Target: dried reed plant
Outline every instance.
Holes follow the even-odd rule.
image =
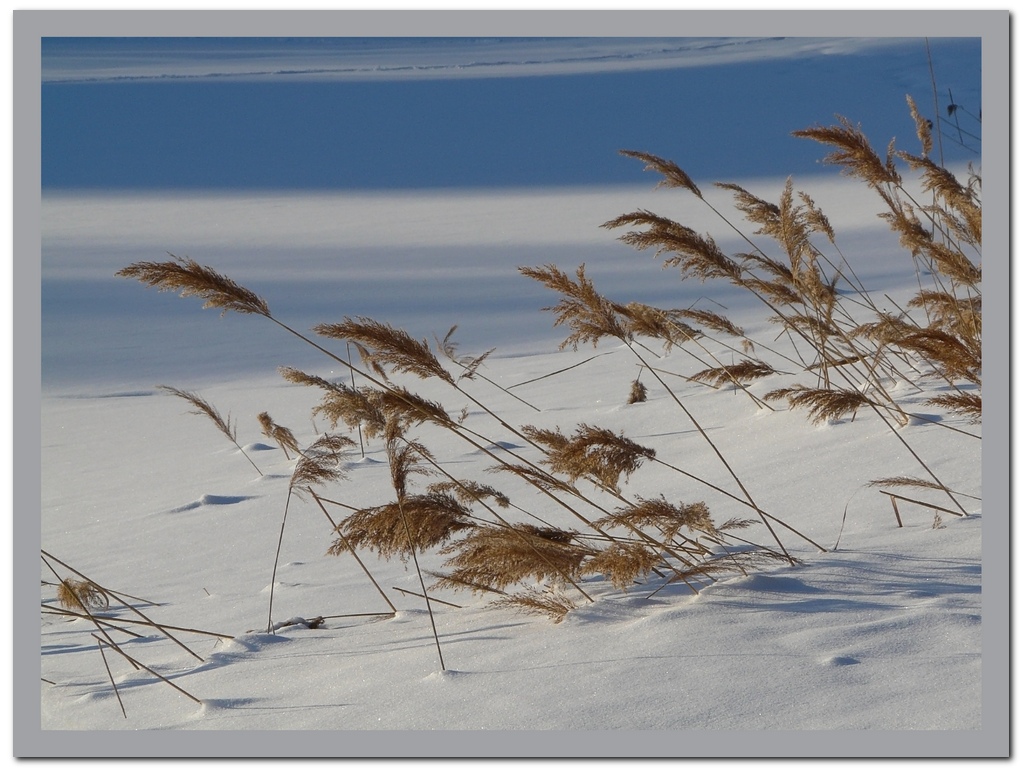
[[[339,526],[339,530],[344,536],[333,543],[328,551],[332,556],[346,551],[349,544],[376,552],[382,558],[389,559],[396,556],[404,561],[412,554],[413,548],[420,552],[426,552],[446,543],[456,534],[476,527],[469,509],[453,496],[442,492],[405,495],[401,505],[396,501],[372,507],[361,508],[348,516]]]
[[[189,413],[206,416],[216,427],[219,431],[229,439],[262,477],[262,472],[237,441],[236,427],[230,422],[230,415],[225,419],[211,404],[195,393],[181,390],[161,384],[159,388],[192,404],[197,409]]]
[[[560,348],[572,345],[575,349],[582,340],[596,345],[603,338],[611,337],[623,343],[636,357],[643,368],[654,377],[695,428],[733,479],[750,506],[757,511],[764,525],[785,557],[795,563],[772,525],[771,519],[757,504],[731,465],[694,415],[652,366],[632,345],[632,337],[618,318],[615,305],[600,294],[586,275],[584,264],[577,268],[576,281],[553,264],[538,268],[519,268],[521,273],[560,293],[562,297],[557,305],[544,308],[556,314],[555,326],[566,324],[572,331]]]
[[[554,472],[566,475],[571,483],[585,477],[603,488],[617,492],[620,481],[637,471],[644,461],[654,457],[655,452],[607,429],[580,423],[572,436],[566,436],[559,430],[550,430],[527,426],[522,431],[545,448],[545,456],[541,461]]]
[[[811,127],[793,135],[825,144],[833,150],[824,159],[875,190],[886,208],[882,213],[921,274],[932,274],[932,286],[923,286],[906,308],[925,310],[926,323],[911,321],[905,309],[898,318],[878,309],[838,248],[836,234],[826,215],[805,192],[796,193],[788,179],[778,202],[769,202],[732,183],[716,185],[733,193],[735,206],[756,229],[749,236],[712,205],[673,163],[644,153],[624,152],[666,177],[662,186],[687,188],[751,246],[750,252],[727,257],[713,240],[680,223],[643,209],[606,222],[605,228],[637,227],[619,238],[638,249],[654,249],[666,266],[678,268],[683,278],[725,280],[756,295],[793,340],[804,370],[818,373],[818,386],[799,385],[777,389],[764,399],[786,399],[791,407],[806,408],[811,422],[834,419],[866,407],[879,416],[930,476],[933,472],[896,429],[910,420],[886,385],[887,377],[909,381],[917,360],[948,382],[955,391],[930,398],[928,402],[978,422],[981,411],[981,395],[963,386],[980,387],[981,379],[981,230],[980,179],[971,168],[967,184],[929,158],[931,127],[908,97],[908,105],[923,147],[920,156],[899,150],[891,142],[883,156],[875,152],[861,128],[842,116],[836,125]],[[771,375],[769,366],[750,360],[739,369],[717,364],[689,378],[720,384],[746,369]],[[895,166],[901,160],[921,179],[923,192],[932,196],[932,204],[920,204]],[[782,258],[772,257],[753,241],[756,235],[774,240]],[[838,261],[830,260],[815,240],[818,235],[838,252]],[[854,290],[849,298],[837,291],[840,280]],[[572,307],[562,305],[560,321],[569,322]],[[801,341],[813,356],[809,361],[795,340]],[[553,280],[545,279],[551,289],[565,290]],[[863,321],[865,311],[875,316]]]
[[[539,582],[551,579],[565,584],[568,577],[576,581],[580,575],[580,567],[585,557],[596,552],[591,547],[579,544],[571,531],[520,523],[509,526],[476,526],[462,539],[441,549],[439,553],[450,556],[444,565],[448,570],[439,583],[444,586],[457,589],[470,585],[473,591],[504,591],[514,585],[533,580]]]
[[[871,186],[884,202],[883,215],[929,284],[894,315],[879,310],[840,250],[833,226],[814,200],[787,181],[777,201],[764,200],[736,184],[719,184],[754,231],[746,233],[710,203],[690,177],[674,163],[645,152],[622,151],[663,177],[658,186],[687,190],[742,237],[750,251],[728,256],[711,236],[648,210],[635,210],[603,224],[607,229],[631,228],[619,239],[640,250],[651,249],[685,279],[718,280],[757,296],[792,348],[790,353],[762,344],[765,353],[794,366],[816,385],[794,384],[757,398],[747,385],[788,372],[753,355],[758,345],[724,314],[696,309],[662,309],[638,302],[615,303],[601,294],[581,264],[573,275],[551,264],[518,270],[558,294],[554,324],[568,329],[559,349],[611,339],[622,343],[640,362],[628,402],[644,402],[648,392],[639,375],[653,377],[689,420],[736,484],[736,493],[663,460],[652,450],[610,430],[581,423],[574,433],[511,424],[474,395],[477,379],[485,380],[526,405],[536,408],[482,374],[492,350],[473,356],[460,355],[453,328],[433,346],[397,327],[363,316],[317,325],[314,334],[357,348],[358,367],[273,317],[261,297],[190,259],[135,264],[117,273],[159,288],[206,299],[206,307],[262,315],[346,367],[352,380],[347,385],[283,367],[285,380],[320,390],[313,414],[383,443],[393,497],[379,504],[353,509],[336,524],[311,486],[342,479],[341,452],[355,443],[327,435],[301,453],[293,434],[289,443],[265,411],[259,418],[265,434],[299,455],[290,485],[275,556],[268,627],[272,627],[273,587],[291,495],[309,493],[329,519],[336,536],[328,551],[335,555],[367,548],[383,558],[413,559],[443,670],[441,643],[417,554],[435,552],[448,558],[435,586],[501,594],[498,605],[546,613],[559,622],[576,604],[559,591],[570,584],[591,601],[579,583],[584,576],[601,577],[619,590],[656,577],[692,588],[724,574],[781,562],[796,563],[776,531],[776,525],[822,547],[760,507],[704,427],[650,362],[652,340],[668,352],[679,349],[699,365],[683,379],[716,387],[732,383],[760,406],[779,399],[806,411],[811,422],[838,419],[867,407],[880,417],[933,479],[882,478],[880,486],[904,484],[952,494],[895,428],[909,419],[887,389],[886,376],[910,381],[919,365],[946,379],[953,389],[928,401],[981,420],[980,177],[963,184],[930,159],[930,127],[909,99],[923,154],[909,155],[891,144],[882,156],[873,150],[862,130],[847,120],[794,133],[833,148],[825,160]],[[520,482],[585,526],[578,530],[548,523],[513,503],[505,492],[476,481],[455,479],[414,434],[421,426],[437,427],[469,444],[494,463],[488,469]],[[648,463],[667,467],[755,511],[776,544],[771,548],[736,535],[755,521],[735,518],[717,526],[705,501],[671,502],[664,497],[624,499],[619,488]],[[527,447],[514,447],[467,424],[468,406],[426,399],[397,382],[404,375],[445,384]],[[931,204],[919,204],[896,169],[899,160],[920,177]],[[509,522],[500,511],[511,507],[540,523]],[[234,438],[229,424],[197,404],[228,436]]]
[[[268,412],[261,412],[257,417],[258,422],[260,423],[263,435],[277,442],[284,453],[286,460],[290,460],[289,450],[293,451],[297,456],[300,452],[299,444],[294,434],[290,429],[277,424],[270,416]]]

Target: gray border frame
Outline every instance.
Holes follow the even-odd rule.
[[[989,535],[984,539],[983,728],[976,731],[885,732],[773,732],[653,731],[537,732],[205,731],[87,732],[41,731],[37,675],[38,625],[35,583],[40,533],[36,511],[40,508],[40,241],[40,38],[46,36],[173,36],[184,35],[257,36],[402,36],[646,36],[656,29],[658,36],[829,36],[841,29],[843,36],[982,37],[983,85],[989,117],[984,124],[986,209],[985,232],[990,290],[986,298],[986,401],[997,404],[996,413],[1009,412],[1010,228],[1009,128],[1010,124],[1010,11],[929,11],[342,11],[14,11],[14,94],[13,425],[14,436],[13,551],[14,756],[19,757],[425,757],[691,757],[1007,757],[1010,753],[1009,607],[1010,603],[1010,421],[990,420],[983,448],[983,485],[989,505]]]

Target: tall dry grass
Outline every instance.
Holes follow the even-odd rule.
[[[644,402],[655,385],[699,435],[702,448],[725,472],[727,483],[692,473],[676,460],[602,426],[583,423],[566,429],[513,424],[466,384],[480,378],[535,412],[540,409],[484,376],[490,351],[460,356],[452,329],[433,344],[376,319],[355,316],[315,327],[310,337],[277,318],[263,299],[214,270],[187,259],[133,264],[117,273],[160,289],[203,298],[207,307],[261,316],[341,365],[350,379],[346,384],[292,368],[281,368],[282,378],[318,394],[311,415],[358,434],[361,447],[384,453],[389,474],[388,493],[367,507],[348,507],[311,487],[331,487],[344,479],[342,449],[356,445],[326,434],[303,451],[296,436],[260,413],[264,433],[298,456],[278,537],[277,561],[292,495],[309,497],[331,521],[331,555],[356,555],[358,549],[412,561],[419,577],[441,666],[445,664],[429,591],[444,588],[498,596],[496,604],[561,617],[591,597],[594,582],[652,595],[675,583],[696,591],[724,576],[796,562],[795,546],[823,548],[761,504],[678,387],[727,387],[746,394],[753,408],[773,410],[772,402],[805,411],[812,423],[870,414],[885,424],[928,477],[882,478],[883,487],[912,487],[945,493],[964,515],[966,511],[899,430],[910,419],[890,383],[937,376],[951,388],[928,402],[977,422],[981,416],[981,179],[972,172],[965,184],[930,159],[929,125],[908,102],[923,147],[917,155],[890,148],[880,155],[850,120],[795,132],[831,148],[824,160],[874,191],[921,287],[907,306],[883,308],[859,280],[824,210],[787,180],[776,202],[762,199],[737,185],[724,183],[744,224],[715,207],[679,165],[646,152],[623,152],[662,177],[659,186],[691,195],[749,246],[744,253],[728,254],[711,236],[653,211],[635,210],[606,222],[632,248],[653,251],[684,280],[719,281],[756,298],[781,335],[775,344],[752,338],[724,313],[616,302],[603,295],[582,265],[572,274],[552,264],[519,270],[558,296],[549,310],[566,333],[562,349],[612,340],[632,354],[630,403]],[[459,478],[430,449],[431,436],[448,435],[483,455],[501,482],[499,491],[476,478]],[[621,486],[647,469],[680,473],[707,491],[708,498],[626,497]],[[795,369],[801,378],[757,397],[750,383],[770,381]],[[650,345],[681,353],[687,367],[668,372]],[[443,559],[443,569],[427,573],[418,558],[427,552]],[[417,380],[447,394],[432,400],[409,388]],[[721,520],[719,506],[738,506],[748,515]],[[358,352],[359,364],[330,348],[340,343]],[[904,182],[899,163],[922,180],[919,188]],[[324,504],[346,509],[336,522]],[[267,630],[273,629],[273,592]]]

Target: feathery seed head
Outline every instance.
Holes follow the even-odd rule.
[[[270,311],[265,301],[256,294],[210,268],[202,265],[190,258],[172,256],[174,260],[163,262],[138,262],[118,271],[115,276],[136,279],[161,291],[179,291],[182,297],[196,296],[207,300],[202,308],[221,308],[223,314],[230,310],[245,314],[258,314],[270,318]]]

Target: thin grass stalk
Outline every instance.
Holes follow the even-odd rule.
[[[131,662],[153,675],[198,704],[203,705],[202,701],[171,681],[167,678],[129,655],[125,651],[115,644],[108,644],[111,649],[118,653]],[[101,642],[106,642],[101,640],[97,638]]]
[[[791,556],[772,526],[766,514],[755,502],[736,473],[707,433],[674,392],[641,355],[629,346],[630,350],[651,373],[685,414],[711,448],[721,462],[735,481],[743,494],[748,500],[750,505],[761,517],[762,521],[791,565],[796,565],[796,560]]]
[[[351,362],[351,345],[347,341],[346,346],[351,384],[352,388],[356,389],[354,368]],[[357,427],[361,456],[365,459],[365,453],[362,432],[362,426],[360,422]]]
[[[311,487],[306,488],[311,496],[325,515],[331,524],[333,530],[343,541],[358,564],[390,607],[393,613],[397,613],[397,609],[365,565],[361,558],[357,554],[355,549],[341,531],[339,524],[336,524],[324,506],[322,498],[313,491]]]
[[[93,634],[93,636],[96,640],[108,677],[118,702],[124,718],[127,719],[125,708],[116,684],[114,680],[103,649],[103,643],[100,638]]]
[[[469,379],[480,378],[516,400],[537,412],[541,412],[539,408],[509,391],[509,389],[494,381],[480,372],[479,368],[484,360],[495,350],[493,349],[467,363],[468,358],[460,358],[455,355],[456,345],[451,339],[458,326],[453,326],[443,340],[437,340],[439,350],[452,362],[465,372],[459,377]]]
[[[549,378],[556,376],[583,365],[599,357],[605,356],[614,353],[610,351],[596,354],[578,363],[572,365],[535,378],[513,384],[508,388],[510,389],[526,385]]]
[[[941,116],[940,115],[934,68],[931,53],[929,39],[925,36],[925,42],[926,52],[932,88],[936,120],[935,125],[940,125]],[[940,128],[938,132],[938,144],[940,160],[940,164],[944,165],[944,158],[942,142],[942,132]]]
[[[79,613],[71,610],[52,607],[53,606],[43,606],[40,611],[45,615],[60,616],[70,618],[80,618],[89,620],[98,625],[102,625],[137,639],[143,639],[144,635],[132,631],[120,626],[115,622],[128,623],[143,623],[141,622],[131,622],[128,620],[120,620],[110,617],[90,615],[87,613]]]
[[[86,618],[106,624],[126,633],[138,637],[143,637],[116,625],[124,624],[150,626],[155,625],[170,631],[184,632],[227,639],[232,639],[234,635],[198,629],[117,617],[100,614],[89,615],[77,613],[73,611],[48,607],[47,611],[55,615],[63,615],[71,617]]]
[[[399,494],[397,500],[398,507],[407,536],[414,564],[425,600],[440,664],[442,672],[446,670],[430,599],[427,596],[427,590],[418,561],[416,553],[416,548],[407,519],[401,494]]]
[[[395,586],[394,590],[407,595],[434,602],[458,609],[464,608],[462,606],[430,596],[418,593]]]
[[[273,627],[272,614],[276,573],[278,566],[290,501],[293,495],[293,488],[289,487],[277,544],[270,585],[267,632],[276,634]]]

